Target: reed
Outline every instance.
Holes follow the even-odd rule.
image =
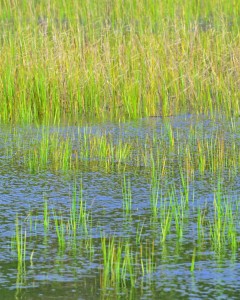
[[[129,216],[131,215],[132,207],[132,197],[131,184],[130,179],[126,179],[126,177],[125,175],[123,179],[122,188],[123,208],[124,213]]]
[[[196,248],[194,248],[192,256],[192,258],[190,270],[192,273],[195,269],[195,265],[196,253]]]
[[[27,234],[25,230],[23,233],[23,229],[22,226],[19,225],[19,219],[17,215],[16,217],[16,229],[15,238],[17,254],[18,267],[18,271],[19,273],[23,273],[25,272],[26,264],[25,266],[26,258],[26,247],[27,243],[26,238],[27,240]]]
[[[63,217],[61,214],[59,217],[55,211],[53,211],[54,220],[56,233],[57,238],[58,242],[59,250],[62,254],[63,253],[66,247],[66,224],[63,219]]]

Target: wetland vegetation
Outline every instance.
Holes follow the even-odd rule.
[[[0,2],[0,35],[1,39],[0,66],[0,171],[0,232],[0,293],[4,299],[202,299],[238,299],[240,268],[239,252],[240,230],[239,215],[240,119],[239,98],[240,70],[239,47],[240,4],[236,1],[217,0],[209,1],[118,1],[12,0]]]

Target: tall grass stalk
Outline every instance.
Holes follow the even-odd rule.
[[[66,245],[66,226],[62,215],[58,216],[54,210],[53,213],[54,219],[56,234],[58,242],[59,249],[62,253],[65,249]]]
[[[49,214],[48,201],[46,197],[44,197],[44,232],[47,233],[49,229],[49,223],[50,219],[49,218]]]
[[[16,223],[15,227],[16,231],[15,233],[16,243],[17,256],[18,262],[18,272],[21,273],[25,272],[26,264],[25,266],[26,258],[26,252],[27,238],[27,234],[25,230],[23,234],[23,229],[21,225],[20,227],[18,215],[17,217],[16,215]]]
[[[123,210],[125,214],[129,216],[131,215],[132,207],[132,196],[131,183],[129,179],[127,181],[126,176],[124,176],[122,186],[123,205]]]
[[[195,269],[195,265],[196,253],[196,248],[194,248],[192,256],[191,266],[190,270],[192,273]]]
[[[158,214],[158,204],[159,200],[160,186],[160,178],[159,174],[156,174],[156,171],[153,171],[152,174],[151,182],[151,186],[150,203],[153,217],[156,218]]]

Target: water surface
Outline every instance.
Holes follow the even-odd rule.
[[[123,171],[116,168],[106,169],[100,164],[85,164],[80,170],[56,171],[46,168],[37,172],[30,172],[24,165],[24,159],[19,159],[19,151],[30,149],[36,140],[41,140],[45,127],[19,126],[12,128],[2,126],[0,132],[0,206],[0,291],[2,299],[88,299],[238,299],[240,287],[240,263],[238,254],[239,238],[239,217],[234,217],[237,233],[237,249],[227,248],[220,252],[213,248],[209,238],[199,245],[197,230],[198,208],[205,212],[207,233],[214,216],[214,201],[220,177],[213,177],[209,170],[201,174],[196,170],[193,182],[189,182],[188,191],[189,204],[183,214],[183,235],[178,236],[175,225],[176,220],[172,219],[172,228],[165,243],[161,239],[161,222],[153,218],[151,203],[151,164],[136,164],[132,161],[127,161],[128,168]],[[76,148],[79,144],[79,132],[98,137],[102,135],[110,134],[115,142],[138,139],[138,147],[148,147],[146,140],[156,137],[169,143],[169,125],[181,149],[181,141],[186,141],[195,130],[195,139],[212,141],[214,136],[220,136],[229,147],[234,139],[235,146],[239,146],[240,125],[238,120],[234,120],[234,129],[230,121],[219,118],[213,120],[206,116],[183,115],[183,116],[164,118],[149,118],[123,123],[108,123],[83,126],[62,126],[46,128],[51,133],[56,133],[64,139],[70,136]],[[136,255],[139,251],[136,235],[141,229],[141,245],[150,251],[154,242],[154,266],[151,271],[136,278],[134,286],[121,286],[120,291],[110,287],[103,288],[101,281],[101,271],[103,267],[101,257],[101,239],[104,235],[109,239],[114,236],[117,240],[127,241]],[[54,213],[68,222],[75,185],[78,199],[81,195],[81,181],[82,183],[82,196],[89,216],[87,233],[83,230],[77,232],[76,250],[66,233],[66,248],[60,251],[54,222]],[[171,171],[159,186],[158,218],[161,218],[160,212],[164,205],[167,207],[171,201],[170,191],[174,185],[174,198],[178,203],[182,199],[184,192],[181,178],[176,164],[179,160],[175,152],[168,157]],[[225,196],[236,214],[238,212],[240,184],[239,177],[239,165],[232,175],[226,167],[221,174],[221,196],[223,200]],[[24,271],[20,269],[14,242],[16,231],[16,218],[22,227],[23,235],[26,229],[26,265]],[[131,184],[132,200],[131,215],[124,213],[122,188],[124,175]],[[47,200],[50,222],[49,231],[44,231],[44,204]],[[190,271],[193,252],[193,248],[197,250],[194,272]],[[21,150],[16,146],[21,139]],[[13,160],[14,156],[18,155],[18,160]],[[176,173],[172,166],[176,165]]]

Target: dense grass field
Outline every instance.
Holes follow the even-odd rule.
[[[188,112],[198,114],[202,113],[213,114],[213,112],[230,116],[239,114],[239,21],[240,6],[239,1],[214,0],[210,1],[153,1],[106,1],[75,1],[71,0],[45,1],[16,1],[12,0],[0,2],[0,34],[1,38],[0,69],[1,74],[0,85],[0,121],[5,123],[10,122],[56,122],[65,119],[78,121],[83,118],[114,119],[120,120],[158,115],[165,116]]]

